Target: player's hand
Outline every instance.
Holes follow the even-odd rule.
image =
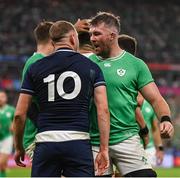
[[[103,174],[109,166],[109,157],[108,150],[104,150],[106,151],[100,151],[96,157],[95,162],[95,168],[96,176],[98,176],[103,175]]]
[[[82,20],[78,19],[76,23],[74,25],[78,33],[81,32],[88,32],[89,30],[90,23],[89,25],[88,19],[84,19]]]
[[[160,124],[160,129],[161,137],[164,138],[171,138],[174,134],[174,128],[172,124],[170,123],[172,122],[166,121],[162,122]]]
[[[14,158],[17,165],[21,167],[25,167],[27,166],[23,163],[25,155],[25,151],[22,147],[22,149],[16,149]]]

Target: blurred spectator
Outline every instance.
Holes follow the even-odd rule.
[[[140,45],[139,47],[139,52],[138,56],[145,59],[150,62],[164,62],[168,63],[170,62],[179,63],[180,52],[179,54],[180,46],[180,39],[177,37],[180,36],[180,2],[177,0],[170,1],[166,0],[163,1],[163,6],[161,1],[147,1],[139,0],[135,1],[131,0],[114,0],[112,4],[109,0],[101,0],[97,1],[93,0],[91,2],[82,0],[73,1],[69,0],[64,1],[60,0],[25,0],[21,1],[15,0],[14,1],[8,0],[0,0],[0,10],[1,14],[0,19],[1,23],[0,28],[0,54],[9,55],[30,55],[34,51],[35,41],[34,43],[32,32],[37,23],[44,19],[53,21],[63,19],[75,22],[79,18],[88,18],[95,14],[97,11],[104,10],[113,12],[121,17],[122,21],[122,32],[136,37]]]

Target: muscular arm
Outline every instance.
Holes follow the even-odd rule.
[[[24,125],[25,127],[26,114],[30,104],[32,96],[30,95],[24,94],[20,94],[17,104],[14,118],[13,123],[14,138],[15,150],[16,148],[15,160],[17,164],[17,165],[25,167],[23,166],[26,166],[20,161],[24,159],[24,151],[22,141],[23,141]]]
[[[141,89],[141,93],[144,97],[152,106],[159,120],[161,120],[162,116],[169,116],[170,118],[170,109],[168,105],[164,99],[161,95],[155,83],[153,82],[152,82],[148,84]],[[171,123],[167,121],[165,121],[160,124],[160,130],[161,134],[164,138],[168,138],[172,136],[174,132],[174,129]]]
[[[164,99],[161,95],[155,83],[153,82],[150,83],[142,88],[141,91],[141,92],[144,97],[152,106],[159,120],[162,116],[166,115],[169,116],[170,116],[170,109],[168,105]]]
[[[97,110],[97,114],[98,124],[100,135],[100,149],[95,161],[95,168],[97,171],[97,175],[102,175],[105,171],[109,165],[109,160],[108,149],[109,139],[110,123],[110,119],[108,107],[106,92],[106,87],[104,86],[98,86],[100,87],[96,87],[94,91],[94,98]]]
[[[100,149],[107,149],[108,147],[109,137],[110,123],[110,119],[107,100],[106,91],[106,87],[104,86],[100,86],[95,88],[94,97],[97,110],[98,123],[100,135]]]

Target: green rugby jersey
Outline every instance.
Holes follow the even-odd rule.
[[[9,135],[13,135],[12,134],[10,130],[10,127],[13,120],[15,109],[14,107],[7,104],[8,105],[3,106],[5,107],[0,108],[0,140],[2,140],[9,136]]]
[[[103,72],[107,87],[107,91],[108,103],[110,114],[110,137],[109,144],[111,145],[116,144],[128,138],[138,134],[139,128],[136,121],[135,116],[135,110],[137,106],[137,98],[138,90],[140,89],[149,83],[154,81],[153,80],[152,76],[146,64],[142,60],[137,58],[129,53],[123,50],[123,53],[116,57],[103,60],[99,57],[94,54],[88,57],[97,64],[98,64]],[[93,145],[99,145],[99,134],[98,129],[96,109],[94,103],[90,108],[90,115],[91,123],[90,127],[91,141]]]
[[[145,99],[141,108],[141,111],[145,120],[146,123],[149,130],[149,142],[147,146],[147,148],[149,148],[154,147],[154,143],[152,133],[152,123],[155,118],[156,120],[156,116],[152,107]]]
[[[26,121],[24,135],[23,140],[23,144],[25,149],[31,144],[34,142],[35,136],[37,132],[37,128],[36,128],[31,120],[27,118]],[[27,60],[23,69],[22,78],[22,82],[25,76],[26,72],[31,65],[40,59],[41,59],[45,56],[39,53],[35,53]],[[36,102],[35,98],[33,96],[33,98],[32,102]]]

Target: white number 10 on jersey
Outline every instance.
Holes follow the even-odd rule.
[[[57,80],[56,87],[57,91],[59,95],[60,96],[64,99],[71,100],[69,99],[74,99],[80,93],[81,87],[81,80],[78,74],[72,71],[67,71],[63,73],[62,73]],[[55,99],[55,74],[51,74],[44,78],[43,81],[44,83],[48,83],[48,101],[54,101]],[[75,84],[74,89],[71,93],[65,93],[64,88],[63,90],[63,85],[64,81],[67,77],[71,77],[73,79]]]

